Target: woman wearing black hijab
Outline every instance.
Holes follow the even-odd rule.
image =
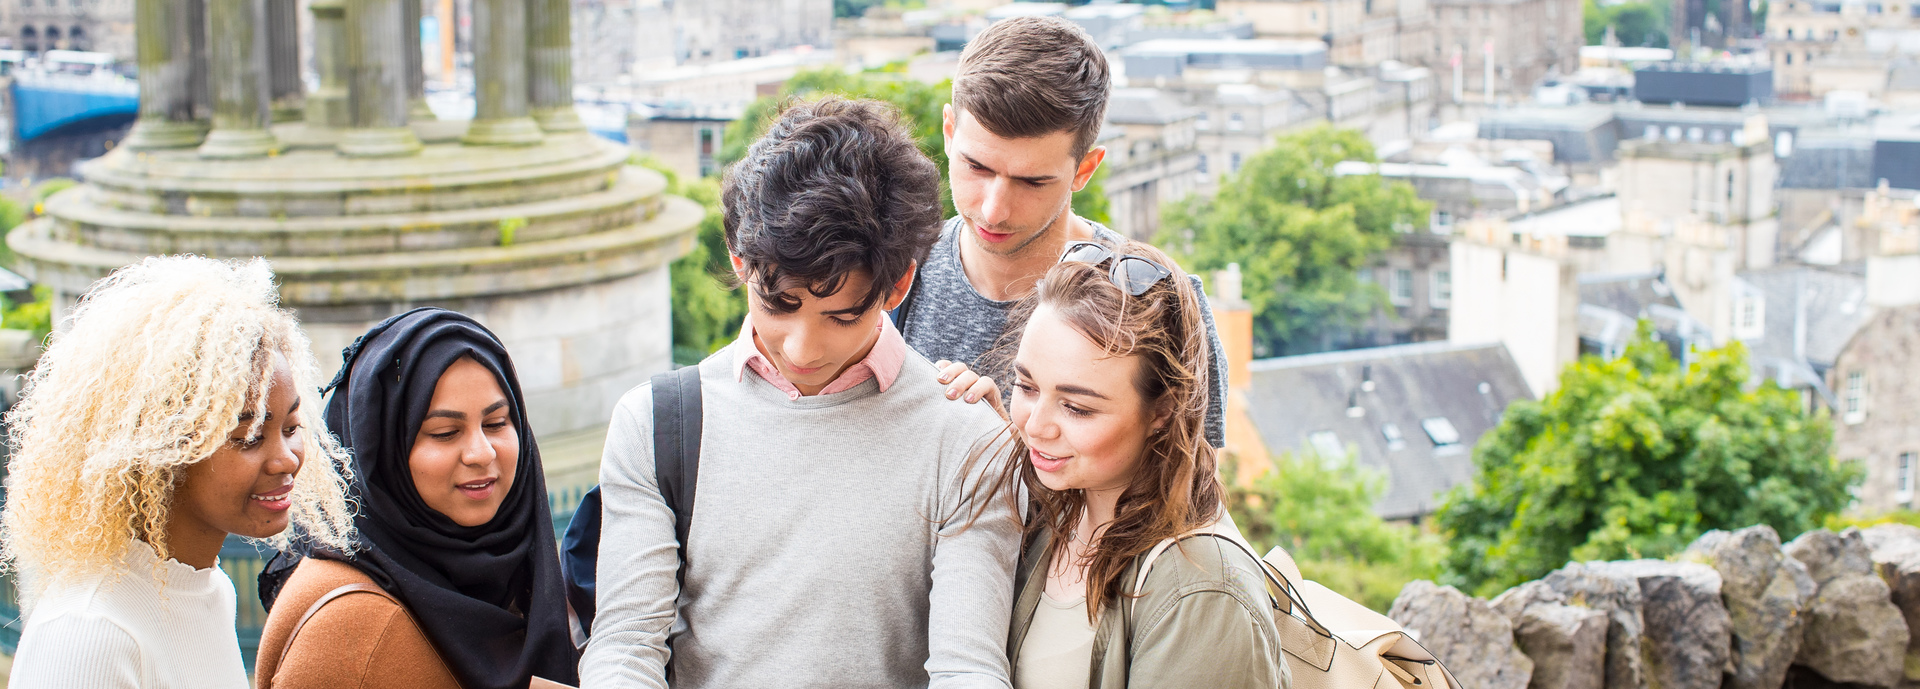
[[[330,689],[336,687],[410,687],[460,689],[509,689],[577,684],[576,660],[542,469],[511,360],[500,340],[471,318],[445,309],[420,308],[381,322],[347,349],[325,417],[352,455],[358,543],[352,554],[317,549],[304,559],[283,554],[263,574],[262,598],[271,611],[262,636],[256,671],[258,689]]]

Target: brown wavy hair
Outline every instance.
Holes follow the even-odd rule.
[[[1149,257],[1173,273],[1136,298],[1109,280],[1109,263],[1062,262],[1050,268],[1031,294],[1014,306],[1001,340],[983,362],[983,368],[1010,382],[1013,356],[1028,321],[1040,306],[1047,306],[1111,357],[1137,356],[1142,360],[1134,384],[1149,408],[1167,417],[1167,425],[1149,436],[1144,453],[1117,505],[1115,517],[1086,556],[1089,617],[1094,620],[1107,603],[1125,596],[1122,576],[1133,559],[1148,552],[1162,540],[1206,525],[1219,518],[1224,490],[1218,478],[1216,451],[1204,439],[1212,356],[1195,283],[1165,254],[1150,245],[1131,240],[1112,248],[1118,253]],[[1087,506],[1083,490],[1053,491],[1040,482],[1019,429],[1013,427],[999,485],[1023,484],[1028,496],[1027,544],[1044,532],[1052,539],[1045,555],[1049,567],[1061,555]],[[1019,491],[1007,490],[1007,499],[1014,500]]]

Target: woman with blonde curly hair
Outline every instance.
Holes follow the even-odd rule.
[[[316,362],[291,313],[278,307],[273,277],[265,261],[225,262],[196,257],[165,257],[122,268],[91,288],[47,348],[8,417],[12,454],[0,534],[0,562],[24,576],[27,619],[12,669],[11,687],[122,687],[242,689],[248,685],[235,633],[236,599],[232,581],[216,566],[221,545],[230,533],[265,540],[284,548],[293,537],[341,548],[349,545],[352,521],[345,497],[345,456],[320,421]]]

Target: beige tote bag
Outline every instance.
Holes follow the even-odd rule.
[[[1274,606],[1274,618],[1291,676],[1291,689],[1463,689],[1457,680],[1434,657],[1393,620],[1301,576],[1295,561],[1278,546],[1261,559],[1228,519],[1211,526],[1159,543],[1147,556],[1140,569],[1133,590],[1137,596],[1154,561],[1177,541],[1196,536],[1212,536],[1234,544],[1263,564]]]

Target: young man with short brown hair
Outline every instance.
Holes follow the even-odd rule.
[[[941,362],[950,397],[979,395],[978,374],[960,369],[974,366],[1000,336],[1012,303],[1029,293],[1070,241],[1093,240],[1116,244],[1124,238],[1100,224],[1075,215],[1069,205],[1074,192],[1085,187],[1104,159],[1105,149],[1094,145],[1103,122],[1111,85],[1106,58],[1085,31],[1067,20],[1050,17],[1024,17],[997,22],[967,44],[953,86],[953,101],[943,112],[943,127],[950,168],[948,176],[957,215],[946,222],[904,305],[894,313],[907,342],[929,359]],[[1213,367],[1206,435],[1211,446],[1223,446],[1224,363],[1211,313],[1204,314],[1213,349]]]

